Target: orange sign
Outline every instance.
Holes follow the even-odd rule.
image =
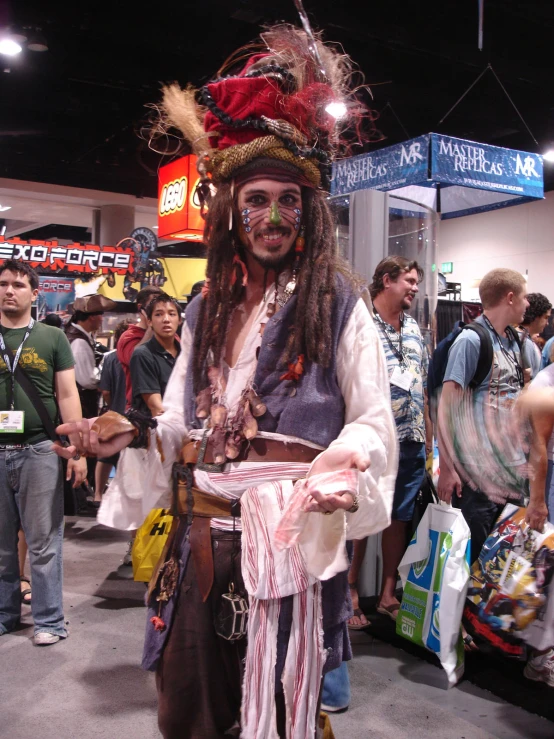
[[[200,204],[195,195],[199,178],[196,168],[196,155],[187,155],[161,168],[159,172],[158,205],[158,238],[169,238],[202,241],[204,222],[200,214]]]

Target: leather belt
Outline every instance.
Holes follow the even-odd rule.
[[[286,443],[279,440],[256,437],[244,445],[234,462],[244,461],[255,462],[282,462],[311,463],[321,451],[297,442]],[[195,464],[201,441],[191,441],[183,447],[183,456],[186,464]],[[213,446],[209,437],[203,461],[208,464],[214,464]]]
[[[193,487],[192,492],[193,505],[192,512],[192,517],[208,518],[227,517],[231,516],[240,517],[240,500],[231,500],[220,498],[202,491],[197,488]],[[178,484],[177,497],[177,509],[178,515],[189,515],[187,486],[183,481]]]
[[[179,478],[177,484],[174,488],[174,501],[173,509],[179,516],[189,518],[190,526],[188,533],[191,557],[193,561],[195,569],[197,584],[204,603],[207,599],[213,586],[214,574],[214,567],[211,534],[211,519],[215,517],[228,516],[240,517],[240,501],[224,499],[204,492],[193,486],[189,488],[185,480]]]

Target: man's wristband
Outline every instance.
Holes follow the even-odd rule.
[[[346,509],[346,512],[353,513],[357,512],[359,508],[359,495],[357,492],[354,496],[354,498],[352,506],[348,509]]]
[[[128,421],[134,426],[138,433],[129,445],[129,448],[134,448],[145,449],[149,447],[150,430],[156,428],[158,424],[156,419],[135,409],[132,408],[124,414]]]

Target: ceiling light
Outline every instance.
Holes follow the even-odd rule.
[[[326,105],[325,111],[336,119],[344,117],[347,113],[347,108],[345,104],[341,102],[333,102]]]
[[[543,154],[543,159],[548,162],[553,163],[554,161],[554,149],[550,149]]]
[[[40,29],[37,29],[30,37],[28,42],[27,47],[30,51],[37,52],[44,52],[48,51],[48,45],[46,40],[44,36],[40,33]]]
[[[10,56],[14,56],[22,51],[21,45],[10,37],[5,37],[0,40],[0,54]]]
[[[0,205],[0,212],[3,212],[8,210],[11,209],[11,206],[4,206]]]

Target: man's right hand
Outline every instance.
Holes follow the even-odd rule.
[[[68,459],[80,454],[96,457],[110,457],[128,446],[136,435],[132,432],[127,432],[116,435],[108,441],[102,443],[98,439],[98,434],[90,429],[97,418],[79,420],[78,421],[65,423],[57,427],[56,432],[61,436],[68,436],[70,446],[64,447],[59,442],[54,442],[53,449],[59,456]]]
[[[437,488],[437,492],[440,500],[445,502],[451,505],[452,496],[454,491],[459,498],[462,494],[462,484],[460,478],[456,472],[446,469],[440,471]]]

